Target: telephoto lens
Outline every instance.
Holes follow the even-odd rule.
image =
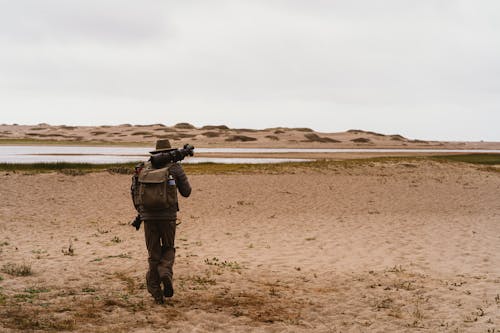
[[[194,156],[194,146],[186,143],[182,149],[176,149],[156,154],[150,157],[150,160],[154,168],[163,168],[166,164],[178,162],[182,160],[187,156]]]

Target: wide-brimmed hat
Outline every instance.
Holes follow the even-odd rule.
[[[156,148],[155,150],[150,152],[150,154],[154,154],[171,150],[175,150],[176,149],[172,148],[168,139],[161,139],[156,141]]]

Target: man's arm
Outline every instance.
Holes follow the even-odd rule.
[[[184,197],[189,197],[191,193],[191,189],[192,190],[187,177],[181,165],[177,163],[176,163],[170,167],[170,173],[174,178],[176,182],[176,184],[180,194]]]

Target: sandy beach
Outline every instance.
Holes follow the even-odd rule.
[[[468,164],[431,161],[402,160],[331,165],[324,169],[293,168],[280,174],[270,171],[227,174],[197,174],[190,177],[194,192],[190,198],[182,200],[176,239],[175,296],[164,306],[154,305],[145,288],[144,277],[147,264],[143,230],[137,232],[127,224],[135,215],[129,196],[129,176],[104,172],[73,176],[57,173],[35,174],[4,172],[0,175],[2,202],[0,209],[0,331],[7,332],[34,330],[48,331],[103,332],[453,332],[497,332],[500,328],[500,202],[500,177],[498,172]],[[23,267],[29,270],[26,276],[20,276]]]

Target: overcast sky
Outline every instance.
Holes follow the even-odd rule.
[[[321,131],[332,132],[356,128],[423,139],[464,140],[500,140],[500,0],[347,0],[341,1],[299,0],[205,1],[124,0],[0,0],[0,123],[34,124],[39,123],[89,125],[133,123],[138,124],[190,122],[195,125],[224,124],[234,127],[264,128],[277,126],[308,127]]]

